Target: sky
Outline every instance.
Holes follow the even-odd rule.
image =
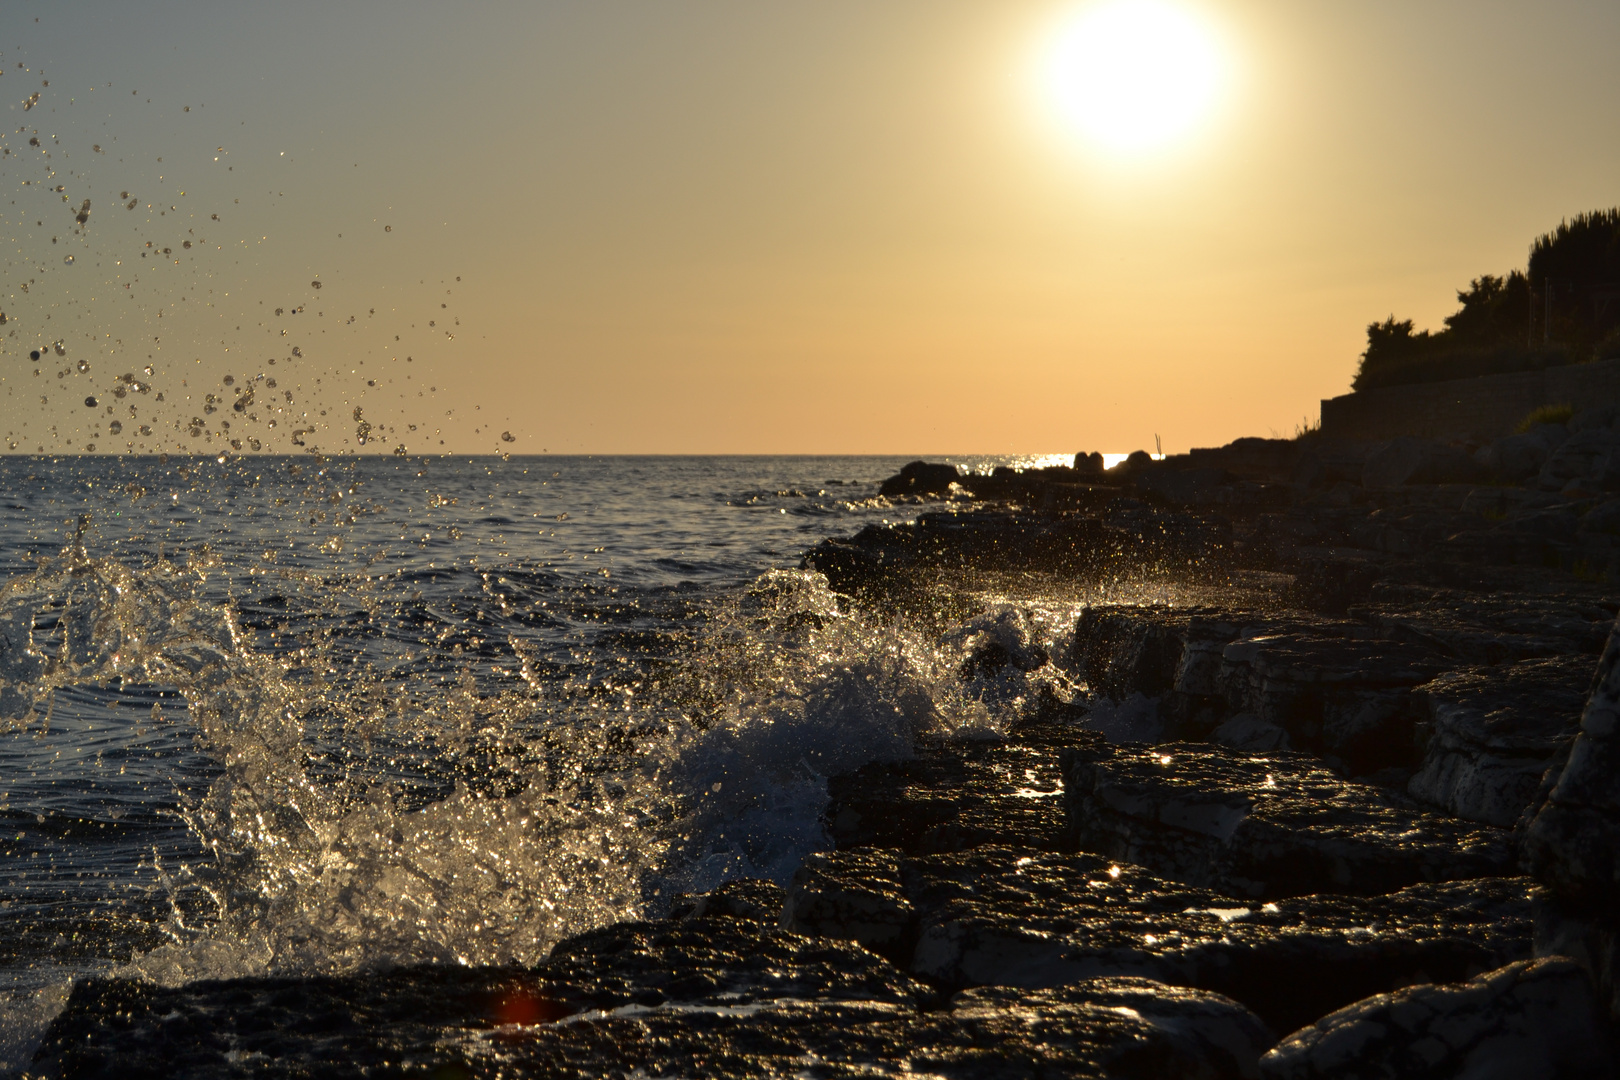
[[[1039,453],[1217,445],[1243,435],[1289,435],[1350,383],[1369,323],[1392,314],[1437,328],[1471,278],[1522,266],[1531,240],[1577,213],[1620,204],[1620,6],[1609,0],[1365,0],[935,0],[462,2],[52,4],[14,0],[0,11],[0,103],[11,120],[0,142],[0,433],[14,452],[251,451],[522,453]],[[1148,150],[1107,144],[1053,102],[1052,49],[1097,3],[1154,3],[1198,29],[1220,69],[1190,127]]]

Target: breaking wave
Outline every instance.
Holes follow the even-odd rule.
[[[208,560],[135,566],[90,555],[80,539],[0,589],[0,717],[13,732],[49,725],[57,694],[81,686],[176,694],[196,746],[215,763],[213,780],[176,804],[197,845],[194,857],[152,854],[149,867],[166,900],[162,944],[135,957],[125,971],[164,983],[277,972],[329,973],[421,962],[488,964],[539,962],[562,936],[664,909],[675,896],[748,875],[786,881],[805,854],[822,846],[828,777],[874,761],[904,759],[923,733],[993,737],[1019,713],[1073,692],[1028,612],[1002,606],[940,631],[850,610],[815,572],[770,570],[741,592],[710,604],[687,637],[639,677],[610,682],[587,670],[555,685],[535,677],[532,651],[514,636],[500,654],[519,677],[503,690],[464,667],[459,678],[404,678],[327,638],[282,651],[259,648],[231,601],[212,596]]]

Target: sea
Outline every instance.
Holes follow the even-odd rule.
[[[1059,664],[989,673],[964,659],[987,639],[1061,658],[1078,597],[1031,605],[987,591],[946,619],[863,612],[802,563],[819,540],[966,504],[895,504],[877,493],[904,457],[222,456],[5,456],[0,467],[0,1068],[20,1068],[77,980],[110,973],[164,983],[255,975],[341,973],[419,962],[472,965],[540,963],[561,938],[616,920],[659,915],[680,897],[744,876],[787,882],[805,854],[823,847],[827,778],[871,761],[905,758],[924,731],[993,737],[1038,691],[1072,693]],[[1032,456],[949,458],[972,472],[1058,460]]]

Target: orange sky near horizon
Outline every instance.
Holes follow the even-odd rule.
[[[1031,76],[1046,41],[1087,2],[923,0],[757,4],[734,1],[426,4],[394,3],[157,6],[8,4],[0,93],[14,129],[49,124],[118,149],[92,160],[98,184],[184,185],[219,242],[204,274],[214,308],[197,308],[195,286],[166,307],[158,367],[200,385],[280,337],[273,307],[323,306],[310,358],[345,374],[298,391],[324,406],[323,449],[354,450],[349,413],[365,394],[367,417],[412,451],[551,453],[1028,453],[1215,445],[1243,435],[1289,434],[1326,397],[1347,391],[1368,322],[1393,314],[1436,328],[1470,278],[1523,265],[1529,242],[1569,215],[1619,204],[1620,6],[1598,0],[1538,4],[1168,0],[1211,27],[1232,77],[1216,111],[1189,136],[1143,157],[1107,151],[1054,120]],[[98,283],[58,284],[86,340],[122,341],[141,320],[103,298],[121,286],[110,263]],[[17,353],[27,336],[3,339],[0,415],[8,428],[28,420],[38,392]],[[27,310],[15,266],[0,290],[7,311]],[[53,95],[26,116],[18,110],[44,73]]]

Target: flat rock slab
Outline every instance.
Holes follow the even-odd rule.
[[[1419,738],[1429,720],[1428,699],[1417,689],[1459,672],[1488,673],[1499,667],[1525,668],[1531,681],[1538,676],[1527,656],[1559,670],[1538,672],[1566,728],[1572,724],[1564,698],[1571,687],[1584,698],[1594,652],[1610,610],[1582,593],[1533,591],[1503,597],[1395,583],[1379,587],[1379,603],[1352,609],[1355,619],[1240,609],[1104,605],[1089,606],[1077,619],[1070,664],[1091,692],[1118,701],[1137,693],[1156,700],[1162,731],[1146,740],[1183,739],[1312,751],[1351,776],[1393,769],[1415,770],[1423,765]],[[1219,728],[1232,718],[1273,734],[1268,740],[1230,737]],[[1425,778],[1426,798],[1446,798],[1447,777]],[[1478,806],[1465,816],[1511,827],[1498,806],[1480,819]],[[1492,733],[1493,742],[1507,741],[1512,718],[1505,716]],[[1527,737],[1534,742],[1543,723],[1524,714]],[[1511,697],[1517,692],[1510,677],[1491,692]],[[1471,808],[1479,799],[1466,791],[1450,801]],[[1455,760],[1433,764],[1431,772],[1467,765]]]
[[[1258,1019],[1234,1002],[1212,995],[1140,980],[1115,979],[1046,991],[988,990],[961,994],[944,1010],[925,1014],[890,1006],[781,1000],[749,1011],[729,1008],[625,1010],[482,1039],[465,1054],[481,1073],[530,1071],[549,1077],[947,1077],[965,1080],[1034,1080],[1045,1077],[1236,1080],[1257,1075],[1257,1059],[1275,1039]]]
[[[1514,854],[1507,831],[1442,816],[1389,789],[1344,780],[1307,755],[1290,753],[1250,754],[1210,744],[1176,742],[1153,747],[1080,745],[1063,751],[1065,796],[1076,843],[1084,850],[1144,866],[1156,874],[1237,897],[1263,899],[1323,892],[1376,895],[1421,882],[1500,876],[1513,872]]]
[[[1416,695],[1424,700],[1429,714],[1422,765],[1408,783],[1408,792],[1418,800],[1464,818],[1506,828],[1514,827],[1536,796],[1545,771],[1558,761],[1578,732],[1581,713],[1592,681],[1594,665],[1589,657],[1575,656],[1525,661],[1493,667],[1474,667],[1450,672],[1417,689]]]
[[[734,919],[694,920],[676,927],[639,924],[629,931],[574,940],[566,956],[534,970],[425,967],[343,978],[269,978],[195,983],[175,990],[111,979],[79,985],[42,1046],[29,1072],[56,1077],[173,1080],[226,1077],[492,1076],[601,1077],[816,1077],[927,1076],[1032,1080],[1047,1076],[1237,1080],[1257,1076],[1257,1060],[1276,1038],[1252,1012],[1218,995],[1136,979],[1104,979],[1051,990],[1000,989],[962,994],[939,1008],[920,1010],[910,980],[871,954],[849,945],[766,932]],[[708,934],[729,942],[721,969],[702,978],[704,955],[675,956],[668,947]],[[693,965],[685,972],[655,971],[657,961],[673,959]],[[760,960],[746,963],[734,948]]]
[[[1442,673],[1449,663],[1431,650],[1416,645],[1375,638],[1296,631],[1250,632],[1224,646],[1215,684],[1229,715],[1246,714],[1287,733],[1293,748],[1316,751],[1356,776],[1413,763],[1415,710],[1411,690]]]
[[[1262,1059],[1262,1074],[1269,1080],[1349,1080],[1370,1077],[1419,1080],[1435,1078],[1612,1078],[1616,1065],[1604,1029],[1604,1020],[1584,971],[1566,958],[1520,961],[1460,985],[1424,985],[1370,998],[1325,1017],[1288,1038]]]
[[[1360,997],[1412,983],[1464,978],[1531,954],[1532,920],[1529,879],[1514,878],[1417,885],[1380,898],[1317,894],[1261,904],[1156,877],[1139,867],[1088,854],[1069,855],[986,847],[955,854],[907,858],[894,850],[864,849],[819,856],[798,874],[789,890],[783,923],[800,931],[859,940],[883,951],[903,967],[945,989],[990,985],[1054,987],[1095,977],[1130,975],[1212,990],[1241,1001],[1278,1030],[1290,1030]]]
[[[1549,656],[1584,655],[1595,659],[1602,651],[1616,613],[1605,588],[1565,580],[1554,586],[1523,582],[1510,591],[1476,591],[1401,584],[1377,590],[1368,605],[1351,608],[1349,614],[1387,638],[1434,649],[1468,664],[1496,664]]]
[[[830,803],[823,817],[830,837],[838,847],[879,846],[920,853],[962,850],[984,844],[1008,844],[1058,851],[1074,849],[1063,807],[1059,757],[1062,746],[1097,744],[1099,736],[1072,727],[1031,725],[1007,742],[941,741],[921,743],[915,758],[899,762],[874,764],[829,780]]]
[[[124,980],[90,980],[78,985],[41,1045],[34,1071],[63,1076],[107,1076],[354,1075],[409,1071],[410,1062],[447,1062],[439,1044],[459,1031],[469,1037],[583,1015],[638,1009],[747,1010],[758,1004],[790,999],[910,1014],[937,994],[874,954],[848,942],[786,934],[745,918],[727,917],[616,924],[560,942],[547,963],[534,970],[430,966],[346,977],[270,978],[197,982],[173,989]]]

